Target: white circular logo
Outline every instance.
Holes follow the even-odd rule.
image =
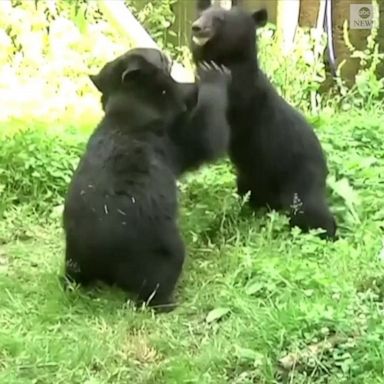
[[[369,18],[371,16],[371,12],[369,8],[367,7],[361,7],[359,10],[359,14],[360,18],[365,19]]]

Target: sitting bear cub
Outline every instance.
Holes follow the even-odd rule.
[[[228,119],[231,131],[229,155],[236,168],[238,193],[243,196],[250,191],[250,204],[255,208],[267,206],[272,209],[289,211],[291,225],[300,227],[304,232],[310,229],[323,229],[322,237],[335,238],[336,224],[326,202],[326,179],[328,171],[325,158],[319,141],[311,126],[307,123],[303,116],[285,101],[276,91],[266,76],[259,68],[257,57],[256,28],[267,23],[267,11],[262,9],[250,14],[236,7],[228,10],[213,6],[207,8],[210,2],[201,0],[197,2],[202,8],[198,18],[192,25],[192,52],[195,63],[203,61],[213,61],[219,65],[224,65],[230,69],[232,77],[229,93],[229,110]]]
[[[177,223],[177,196],[176,179],[179,174],[226,153],[229,131],[225,116],[227,105],[227,88],[230,78],[229,71],[204,64],[197,69],[200,80],[197,89],[196,103],[188,109],[178,86],[170,76],[170,62],[161,52],[153,49],[133,49],[104,66],[98,75],[89,77],[102,94],[102,104],[105,115],[91,136],[69,186],[64,208],[63,221],[66,239],[65,272],[67,279],[84,285],[98,280],[115,285],[135,295],[137,303],[145,303],[158,310],[172,310],[173,306],[172,294],[182,269],[185,255],[184,246]],[[220,133],[220,138],[214,137]]]

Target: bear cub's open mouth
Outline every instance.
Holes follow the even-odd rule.
[[[199,20],[198,20],[192,24],[192,40],[196,45],[201,46],[205,45],[213,36],[213,30],[210,28],[200,24]]]
[[[197,36],[193,35],[195,36],[192,36],[192,41],[197,45],[202,46],[206,44],[210,39],[210,37]]]

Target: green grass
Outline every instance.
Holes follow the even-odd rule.
[[[0,225],[0,363],[0,384],[61,383],[80,384],[132,383],[136,384],[223,383],[326,383],[367,384],[384,383],[384,261],[379,256],[383,246],[384,198],[384,119],[375,113],[361,114],[356,112],[313,120],[328,155],[331,177],[330,200],[340,227],[340,240],[334,243],[325,242],[312,235],[302,235],[295,231],[290,232],[285,217],[275,213],[253,215],[236,197],[232,170],[226,162],[205,168],[183,180],[181,187],[181,223],[188,250],[188,258],[177,291],[179,306],[174,312],[156,316],[147,310],[135,310],[118,290],[102,289],[89,292],[79,289],[64,293],[60,284],[64,245],[59,213],[44,218],[28,204],[8,208]],[[299,358],[294,364],[281,368],[279,360],[287,355]],[[318,342],[339,340],[330,348],[320,349]],[[307,354],[311,347],[318,348],[314,355]]]

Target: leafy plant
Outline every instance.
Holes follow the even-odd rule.
[[[14,205],[28,204],[33,202],[36,210],[41,212],[50,211],[55,206],[61,203],[71,176],[78,159],[84,148],[84,136],[62,132],[61,134],[53,133],[39,127],[35,126],[17,132],[12,135],[3,135],[0,139],[0,145],[2,149],[0,155],[0,185],[2,192],[0,207],[2,211]]]
[[[384,78],[378,78],[377,67],[384,59],[384,54],[380,50],[377,41],[379,26],[379,10],[377,1],[373,1],[373,7],[375,8],[373,24],[371,31],[367,38],[367,47],[363,50],[359,50],[354,47],[349,38],[347,20],[343,25],[343,35],[346,45],[351,53],[351,58],[358,58],[360,63],[360,68],[355,78],[355,84],[350,88],[348,88],[340,75],[341,70],[346,61],[341,62],[337,70],[336,84],[336,88],[333,93],[334,98],[343,110],[348,110],[354,107],[368,109],[383,106],[384,86]]]
[[[321,96],[319,93],[320,86],[325,78],[325,68],[323,60],[323,53],[325,48],[326,38],[325,34],[314,29],[313,30],[298,28],[295,39],[295,44],[293,50],[289,55],[285,56],[281,54],[280,42],[276,33],[276,27],[269,25],[268,27],[259,29],[258,33],[259,45],[259,58],[262,66],[281,95],[294,105],[304,111],[316,114],[321,106]]]

